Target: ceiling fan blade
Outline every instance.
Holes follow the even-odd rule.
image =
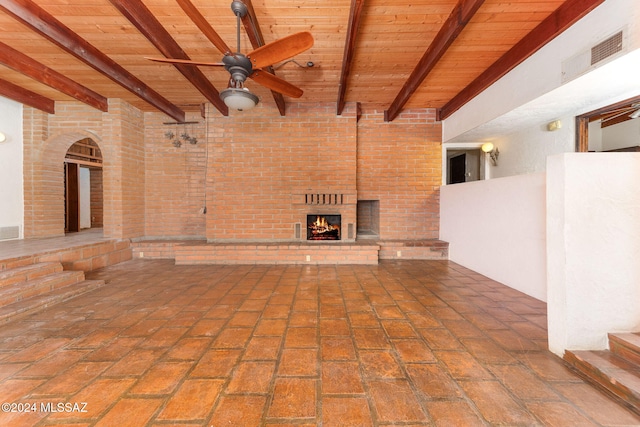
[[[260,47],[246,55],[251,61],[253,69],[263,68],[278,62],[281,62],[307,50],[313,46],[314,40],[310,32],[299,32],[277,40]]]
[[[268,72],[258,69],[253,72],[249,77],[266,88],[290,97],[297,98],[301,97],[303,93],[301,89]]]
[[[177,64],[193,65],[202,66],[224,66],[225,64],[221,62],[204,62],[189,60],[166,58],[145,57],[145,59],[156,62],[168,63]]]

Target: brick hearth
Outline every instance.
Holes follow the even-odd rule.
[[[435,239],[418,241],[385,241],[363,240],[349,243],[345,242],[318,243],[308,242],[245,242],[209,243],[205,241],[183,240],[139,240],[132,242],[133,258],[174,259],[176,264],[186,265],[209,264],[367,264],[377,264],[380,259],[405,259],[444,260],[448,259],[448,243]]]

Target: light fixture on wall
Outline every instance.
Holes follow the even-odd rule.
[[[562,123],[560,120],[556,120],[547,124],[547,130],[550,131],[556,131],[562,128]]]
[[[499,151],[497,147],[496,146],[495,148],[493,143],[488,142],[483,144],[481,148],[483,152],[489,155],[491,162],[493,166],[497,166],[497,162],[499,155]]]
[[[0,143],[4,142],[5,140],[6,142],[6,135],[4,133],[0,132]]]

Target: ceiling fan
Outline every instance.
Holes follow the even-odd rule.
[[[245,55],[240,52],[240,21],[248,12],[247,6],[241,1],[235,1],[231,2],[231,8],[236,16],[237,24],[237,52],[225,52],[221,62],[204,62],[181,59],[145,57],[149,60],[159,62],[200,66],[217,66],[224,67],[230,74],[228,88],[221,91],[220,96],[228,107],[239,111],[246,110],[255,106],[259,100],[257,96],[244,87],[245,79],[250,78],[266,88],[290,97],[298,98],[304,93],[301,89],[262,69],[288,59],[311,48],[315,42],[310,32],[301,32],[293,34],[264,45]],[[199,23],[202,25],[204,18],[199,15],[202,19]]]

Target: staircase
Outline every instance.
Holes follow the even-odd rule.
[[[42,262],[4,270],[0,270],[0,324],[29,314],[57,303],[67,300],[103,285],[105,281],[99,280],[85,280],[84,271],[64,271],[61,262]]]
[[[595,385],[608,391],[620,399],[636,413],[640,414],[640,333],[609,333],[609,350],[593,351],[566,351],[564,358],[571,366]]]

